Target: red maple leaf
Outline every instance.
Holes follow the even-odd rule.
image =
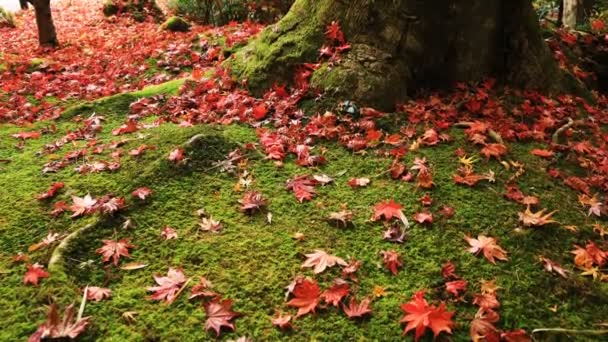
[[[344,44],[345,41],[343,32],[342,31],[339,22],[335,21],[332,21],[327,27],[325,34],[327,39],[331,41],[336,41],[341,44]]]
[[[73,304],[68,306],[65,310],[63,320],[60,320],[57,310],[57,306],[54,302],[50,308],[46,322],[40,325],[34,334],[29,337],[28,342],[36,342],[45,341],[49,339],[75,339],[85,330],[91,317],[84,317],[73,321],[75,312]]]
[[[118,128],[112,131],[112,135],[116,135],[115,136],[123,134],[128,133],[136,132],[138,129],[136,120],[130,119],[125,123]]]
[[[386,268],[391,271],[392,274],[395,275],[398,273],[398,269],[402,267],[403,265],[400,259],[400,256],[396,251],[392,250],[388,250],[390,251],[381,251],[381,255],[383,256],[383,261]]]
[[[41,133],[39,132],[34,132],[22,132],[10,135],[12,136],[12,137],[23,140],[30,139],[37,139],[41,137]]]
[[[252,117],[256,120],[262,120],[267,115],[268,111],[265,104],[263,103],[261,103],[253,107],[252,112]]]
[[[455,264],[451,261],[449,261],[442,265],[442,277],[447,280],[453,278],[459,278],[459,277],[456,273],[456,268]]]
[[[463,280],[456,280],[454,281],[446,282],[445,287],[446,285],[446,291],[452,294],[456,297],[460,297],[459,291],[466,291],[467,287],[467,281]]]
[[[349,302],[348,306],[343,304],[343,309],[346,315],[350,318],[359,318],[371,313],[373,312],[369,306],[370,302],[369,298],[363,299],[359,304],[355,298],[351,298],[350,302]]]
[[[177,297],[182,287],[187,281],[185,276],[181,269],[177,269],[169,268],[167,276],[153,276],[158,286],[149,287],[147,289],[147,291],[155,292],[148,298],[154,300],[163,300],[168,303],[172,303]]]
[[[436,338],[443,330],[451,335],[451,328],[455,325],[451,319],[454,313],[445,310],[445,304],[443,303],[438,307],[431,305],[424,299],[425,291],[415,292],[410,302],[401,305],[401,309],[405,312],[405,316],[401,319],[400,323],[407,323],[404,334],[415,328],[415,341],[418,341],[428,327],[431,329]]]
[[[402,206],[391,199],[387,201],[381,202],[375,205],[373,209],[374,209],[374,214],[371,220],[375,221],[379,219],[384,215],[385,220],[389,220],[393,218],[397,218],[401,219],[403,217]]]
[[[492,144],[488,144],[482,148],[481,152],[480,153],[486,157],[488,159],[492,157],[494,157],[499,160],[500,160],[503,155],[507,153],[507,147],[503,144],[494,143]]]
[[[122,239],[118,241],[112,240],[103,240],[104,245],[96,250],[96,253],[102,254],[103,262],[108,262],[111,258],[115,266],[118,265],[119,258],[122,256],[130,258],[129,249],[136,247],[129,243],[129,239]]]
[[[288,190],[292,190],[297,200],[300,202],[311,200],[314,194],[315,194],[314,185],[316,185],[316,181],[305,175],[303,176],[297,176],[292,179],[288,181],[286,186]]]
[[[317,281],[306,279],[297,280],[292,292],[294,296],[286,305],[299,308],[296,317],[296,318],[308,313],[312,311],[314,313],[316,308],[319,303],[320,299],[320,290],[316,282]]]
[[[205,330],[214,330],[219,337],[222,327],[225,327],[231,330],[235,330],[235,325],[230,321],[239,316],[239,313],[232,311],[233,301],[228,299],[223,300],[218,298],[205,305],[205,310],[207,317],[205,324]]]
[[[261,209],[267,205],[267,202],[260,193],[255,191],[252,191],[247,193],[238,201],[241,205],[240,210],[248,214],[251,214]]]
[[[54,197],[59,189],[63,188],[65,184],[62,182],[56,182],[51,185],[51,186],[47,191],[47,192],[40,194],[36,196],[36,199],[41,200],[48,199]]]
[[[551,158],[554,156],[554,152],[550,150],[536,149],[534,149],[529,152],[532,154],[538,156],[542,158]]]
[[[141,187],[135,190],[131,193],[133,197],[138,198],[142,200],[144,200],[153,193],[149,188],[145,187]]]
[[[348,295],[350,288],[347,282],[340,279],[336,279],[333,286],[325,291],[321,294],[321,298],[328,304],[338,307],[340,302],[344,297]]]
[[[177,148],[173,150],[170,153],[168,158],[169,160],[177,163],[180,162],[184,159],[184,150],[181,148]]]
[[[38,285],[39,278],[47,278],[50,276],[48,272],[44,270],[43,266],[37,263],[32,265],[30,264],[26,265],[27,269],[23,281],[24,285],[30,283],[37,287]]]

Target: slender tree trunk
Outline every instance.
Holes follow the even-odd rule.
[[[542,89],[555,89],[561,84],[562,75],[541,36],[537,17],[529,0],[349,0],[296,0],[289,12],[280,22],[265,29],[259,37],[235,53],[228,63],[238,77],[246,79],[251,90],[258,95],[274,83],[287,83],[292,79],[294,69],[303,63],[318,62],[319,49],[325,42],[326,27],[333,21],[339,22],[351,49],[342,54],[340,63],[322,63],[312,76],[312,85],[335,98],[354,100],[361,104],[387,109],[393,108],[396,102],[405,100],[407,94],[415,93],[421,88],[451,86],[457,81],[477,81],[489,76],[495,76],[507,84]]]
[[[55,27],[53,22],[50,4],[50,0],[29,0],[33,5],[35,10],[36,20],[38,31],[39,42],[40,46],[45,47],[57,47],[59,44],[57,39]]]
[[[563,26],[571,28],[576,28],[577,25],[584,23],[585,19],[588,18],[594,5],[595,1],[593,0],[563,0]]]

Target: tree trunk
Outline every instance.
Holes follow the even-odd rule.
[[[320,47],[324,44],[326,27],[333,21],[338,21],[351,48],[342,57],[339,64],[331,66],[326,63],[313,73],[312,84],[337,98],[355,100],[362,104],[387,109],[393,108],[396,102],[404,100],[407,94],[429,87],[451,86],[457,81],[476,81],[488,76],[495,76],[509,84],[541,89],[556,88],[561,82],[562,76],[540,34],[537,18],[529,0],[428,0],[424,1],[412,0],[296,0],[290,11],[281,21],[265,29],[258,38],[236,52],[228,63],[238,77],[246,80],[254,94],[259,94],[276,82],[284,83],[289,81],[294,69],[302,63],[318,61]]]
[[[595,0],[562,0],[563,12],[563,26],[574,29],[578,25],[584,23],[585,19],[589,17],[594,5]]]
[[[53,22],[50,4],[50,0],[29,0],[33,5],[35,10],[36,20],[38,31],[39,42],[40,46],[45,47],[57,47],[59,44],[57,39],[55,27]]]

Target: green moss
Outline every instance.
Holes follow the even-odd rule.
[[[556,225],[520,231],[516,216],[522,207],[501,197],[505,181],[513,174],[496,162],[482,160],[475,165],[479,171],[495,170],[499,182],[480,184],[472,188],[454,184],[452,176],[459,165],[453,151],[462,146],[470,155],[478,155],[478,149],[467,144],[461,132],[452,130],[455,142],[412,152],[404,158],[409,165],[415,157],[426,157],[430,162],[436,186],[429,192],[434,200],[431,211],[436,212],[443,204],[455,207],[456,217],[446,221],[439,218],[429,227],[413,224],[403,246],[382,241],[383,224],[370,222],[373,204],[391,198],[404,205],[408,218],[420,208],[419,199],[427,192],[410,183],[394,181],[384,174],[392,160],[371,153],[364,155],[352,153],[332,143],[324,144],[329,163],[317,170],[297,167],[290,156],[281,169],[256,154],[250,154],[247,168],[254,176],[252,187],[270,200],[268,210],[274,215],[270,225],[263,214],[247,216],[238,211],[238,200],[243,194],[235,190],[236,178],[213,167],[213,161],[221,160],[238,145],[257,140],[254,129],[240,125],[180,127],[171,123],[125,136],[130,139],[121,149],[126,152],[143,144],[157,147],[136,158],[123,156],[120,169],[112,173],[77,175],[70,167],[55,174],[41,174],[42,165],[55,157],[37,152],[75,127],[74,116],[95,113],[105,118],[98,140],[104,144],[117,139],[110,131],[124,123],[130,102],[140,97],[175,92],[183,79],[128,94],[122,94],[73,107],[57,121],[58,132],[43,135],[41,139],[27,141],[24,150],[16,150],[13,135],[24,128],[5,124],[0,126],[0,158],[12,160],[0,168],[0,232],[2,239],[0,263],[0,341],[24,340],[44,318],[49,300],[64,305],[78,300],[85,285],[110,287],[114,293],[109,301],[89,302],[84,314],[93,316],[93,323],[81,341],[107,340],[209,340],[215,337],[202,329],[205,315],[198,301],[189,301],[186,290],[174,304],[166,305],[148,300],[146,288],[154,284],[153,273],[166,273],[168,267],[182,267],[188,277],[206,276],[214,285],[214,290],[235,301],[234,309],[244,314],[236,320],[237,331],[222,333],[222,341],[245,335],[257,341],[291,340],[295,341],[400,340],[403,327],[398,322],[402,315],[399,305],[408,300],[413,292],[427,287],[430,299],[447,301],[449,309],[456,311],[453,341],[468,341],[468,323],[475,314],[471,294],[479,290],[479,280],[496,278],[499,286],[501,329],[548,327],[591,328],[608,316],[608,286],[575,275],[566,280],[544,272],[536,257],[542,254],[572,270],[571,247],[592,237],[592,220],[576,205],[576,193],[545,175],[547,162],[528,153],[537,145],[511,144],[508,158],[525,162],[527,173],[516,181],[524,193],[539,196],[543,207],[559,210],[555,217],[562,225],[575,224],[581,231],[576,235]],[[296,319],[294,331],[283,332],[271,326],[270,319],[276,309],[291,311],[285,305],[284,288],[297,273],[313,276],[312,271],[300,267],[306,253],[319,248],[345,258],[351,256],[364,262],[352,289],[359,298],[371,295],[374,286],[386,287],[389,295],[373,300],[373,316],[361,321],[350,321],[336,308],[319,309],[317,314]],[[10,262],[10,257],[42,239],[50,231],[68,233],[94,222],[96,226],[69,244],[61,272],[52,268],[50,279],[42,279],[40,288],[21,285],[26,266]],[[55,218],[48,216],[53,202],[61,200],[71,203],[70,195],[82,196],[90,192],[94,197],[110,193],[127,198],[128,209],[113,217],[96,216],[71,219],[66,215]],[[136,261],[149,265],[143,269],[126,272],[104,264],[95,252],[103,239],[130,238],[135,247],[131,252],[132,258],[120,262]],[[335,184],[318,187],[313,201],[300,204],[283,186],[286,180],[300,174],[322,173],[337,177]],[[467,252],[464,234],[497,236],[499,244],[509,252],[509,261],[494,265]],[[452,301],[442,288],[441,265],[451,259],[458,265],[458,273],[470,283],[465,302]],[[323,217],[345,204],[355,213],[354,226],[346,229],[329,225]],[[396,249],[406,264],[396,277],[391,275],[381,266],[380,250]],[[221,234],[198,232],[195,211],[201,208],[225,225]],[[169,152],[198,133],[204,137],[186,150],[187,165],[176,165],[166,159]],[[56,180],[67,184],[54,201],[40,202],[33,198]],[[353,191],[345,182],[351,177],[372,177],[371,186]],[[151,188],[155,194],[143,202],[131,198],[130,192],[141,185]],[[336,268],[315,276],[324,289],[341,273]],[[163,241],[159,235],[165,224],[178,230],[178,240]],[[32,262],[48,263],[52,248],[31,253]],[[64,146],[57,155],[83,147],[87,142],[79,141]],[[136,228],[124,230],[120,227],[126,217],[132,218]],[[135,321],[128,323],[121,315],[127,311],[136,311]],[[305,234],[303,242],[291,238],[297,232]],[[47,123],[38,123],[27,130],[41,129]],[[91,158],[106,158],[109,152]],[[557,313],[548,309],[556,304]],[[394,128],[392,122],[381,123]]]
[[[115,15],[119,12],[119,8],[112,0],[108,0],[103,3],[103,7],[102,10],[104,15],[106,16],[110,16]]]
[[[290,78],[295,67],[301,63],[315,61],[324,40],[324,29],[334,16],[331,10],[331,2],[319,5],[310,0],[300,0],[295,2],[292,8],[284,18],[277,23],[266,28],[257,38],[235,53],[233,58],[227,61],[235,75],[242,79],[247,79],[248,85],[253,92],[258,94],[269,88],[274,82],[284,83],[291,82]]]
[[[42,58],[32,58],[29,62],[28,68],[28,72],[31,72],[36,71],[47,66],[48,64],[47,60],[46,60]]]
[[[184,19],[180,17],[176,16],[171,16],[173,17],[168,18],[161,26],[162,29],[177,32],[186,32],[190,30],[191,25]]]

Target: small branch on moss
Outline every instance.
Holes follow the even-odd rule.
[[[560,144],[560,139],[563,134],[576,123],[575,122],[572,118],[567,118],[567,123],[558,128],[552,137],[552,143],[557,145]]]
[[[504,146],[504,141],[499,133],[491,129],[488,129],[487,133],[489,137],[495,141],[496,143],[503,144]],[[457,128],[461,128],[465,129],[470,128],[473,123],[471,122],[458,122],[453,125],[453,127]]]
[[[179,296],[184,290],[192,279],[193,278],[188,278],[181,288],[178,291],[175,295],[173,299],[168,305],[171,305]]]
[[[573,329],[555,328],[541,328],[537,329],[533,329],[532,334],[534,334],[542,332],[552,332],[570,334],[574,334],[595,335],[603,335],[608,334],[608,330],[577,330]]]
[[[85,308],[87,300],[88,294],[88,285],[84,288],[83,295],[80,307],[78,313],[77,317],[77,321],[79,321],[81,320],[84,313]]]

